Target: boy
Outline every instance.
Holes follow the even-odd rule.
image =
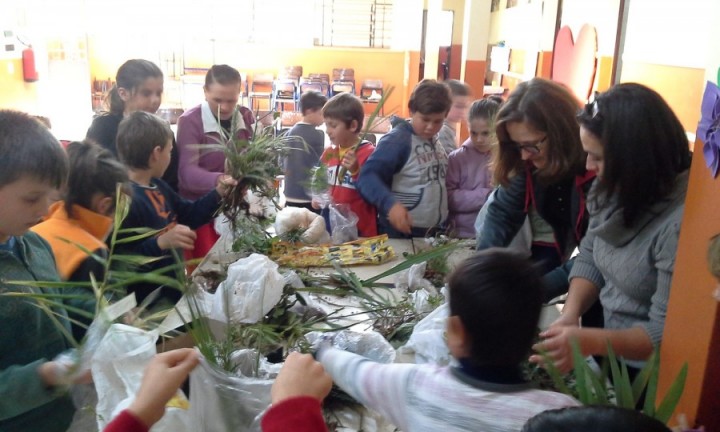
[[[173,138],[172,131],[167,123],[154,115],[141,111],[136,111],[127,116],[119,125],[117,140],[118,155],[128,169],[133,191],[132,202],[129,212],[122,224],[122,228],[149,228],[163,231],[160,235],[118,245],[118,251],[122,253],[162,258],[142,267],[141,271],[145,273],[176,264],[170,251],[180,249],[192,249],[196,236],[193,230],[211,221],[219,207],[221,197],[233,181],[228,175],[219,176],[215,189],[196,201],[185,200],[172,190],[169,185],[160,179],[170,163]],[[128,286],[128,292],[134,292],[139,304],[159,286],[149,282],[142,282]],[[179,291],[163,287],[158,301],[169,301],[174,304],[183,294]],[[175,273],[170,270],[164,275],[175,278]]]
[[[447,154],[435,137],[441,127],[452,102],[446,86],[434,80],[423,80],[414,89],[408,105],[411,115],[410,122],[402,122],[379,140],[378,146],[362,169],[357,186],[365,200],[376,207],[379,215],[379,231],[395,238],[412,237],[424,237],[428,231],[445,222],[448,212],[446,184]]]
[[[46,214],[53,198],[64,182],[68,171],[67,156],[59,143],[43,125],[26,114],[14,111],[0,110],[0,293],[8,294],[12,293],[46,295],[73,293],[63,290],[10,284],[6,281],[59,281],[51,248],[42,238],[28,230]],[[51,307],[49,311],[41,309],[36,301],[29,297],[15,297],[0,295],[0,430],[5,432],[20,431],[65,431],[70,425],[75,409],[65,387],[71,383],[68,366],[50,360],[72,347],[65,335],[71,331],[65,308]]]
[[[446,151],[448,155],[458,148],[456,126],[461,120],[466,119],[467,113],[470,105],[471,93],[471,88],[465,83],[456,79],[451,79],[444,82],[448,87],[452,101],[452,105],[448,113],[438,136],[438,139]]]
[[[324,150],[324,133],[316,128],[323,123],[322,109],[327,101],[326,97],[320,93],[312,91],[303,94],[300,98],[300,107],[303,119],[292,127],[288,133],[287,137],[300,137],[289,142],[288,146],[291,150],[285,160],[284,166],[285,182],[284,193],[287,206],[304,208],[317,212],[311,205],[311,199],[306,191],[310,178],[310,171],[317,165]]]
[[[527,357],[535,335],[542,305],[541,277],[529,261],[505,249],[488,249],[466,259],[451,275],[449,281],[449,317],[447,323],[447,344],[451,354],[459,363],[455,366],[400,364],[379,364],[357,355],[327,346],[321,348],[316,355],[336,384],[364,405],[381,413],[402,431],[454,431],[519,430],[528,419],[545,410],[580,405],[572,398],[563,394],[534,389],[523,377],[520,365]]]
[[[349,204],[350,210],[358,216],[357,228],[360,237],[369,237],[377,235],[377,217],[375,208],[363,199],[356,189],[356,183],[361,169],[375,149],[370,142],[364,141],[353,151],[353,147],[361,140],[359,136],[364,120],[364,109],[361,101],[355,96],[349,93],[340,93],[329,100],[324,106],[322,111],[328,135],[333,146],[325,150],[320,158],[321,162],[327,165],[327,175],[333,204]],[[324,211],[327,223],[328,212]],[[338,178],[343,170],[343,178]]]

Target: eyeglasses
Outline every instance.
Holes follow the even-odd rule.
[[[514,143],[515,148],[520,152],[525,151],[530,154],[533,155],[539,154],[541,151],[539,145],[546,141],[547,135],[541,139],[534,142]]]

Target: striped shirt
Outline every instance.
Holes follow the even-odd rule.
[[[499,384],[480,381],[465,374],[458,368],[449,366],[404,364],[380,364],[358,355],[328,347],[319,353],[318,358],[337,385],[365,406],[380,413],[402,430],[407,432],[428,431],[519,431],[528,419],[545,410],[580,405],[575,399],[563,394],[535,389],[527,384]]]

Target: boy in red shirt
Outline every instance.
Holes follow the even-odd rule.
[[[356,188],[357,179],[361,168],[367,159],[374,150],[374,146],[368,141],[363,141],[356,149],[352,149],[360,140],[360,134],[364,120],[364,111],[362,103],[356,96],[348,93],[341,93],[330,99],[323,108],[323,115],[328,135],[332,143],[330,148],[325,149],[320,159],[322,163],[327,164],[327,174],[330,194],[334,204],[349,204],[350,208],[359,218],[357,225],[359,237],[369,237],[377,235],[376,209],[362,198]],[[323,210],[323,216],[327,218],[327,211]]]

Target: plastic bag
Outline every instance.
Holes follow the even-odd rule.
[[[270,404],[271,400],[270,392],[273,381],[281,365],[269,365],[261,357],[259,378],[235,375],[220,369],[201,357],[200,363],[190,375],[190,388],[192,402],[189,413],[192,430],[200,432],[227,432],[260,431],[261,416]],[[243,350],[233,355],[233,359],[237,362],[238,370],[249,374],[255,368],[256,356],[255,350]]]
[[[397,288],[410,292],[418,291],[419,290],[426,291],[432,295],[437,295],[437,290],[431,282],[424,278],[427,262],[421,262],[423,263],[414,264],[407,270],[397,273],[394,279],[394,283]]]
[[[359,219],[357,215],[350,210],[349,204],[331,204],[329,207],[329,217],[332,234],[331,232],[332,243],[337,245],[347,242],[353,241],[358,239],[357,223]]]
[[[451,360],[451,356],[445,340],[445,334],[448,315],[449,317],[449,305],[446,303],[437,308],[426,317],[417,323],[406,345],[402,346],[399,350],[403,353],[415,353],[415,363],[430,363],[442,365],[447,365]]]
[[[303,229],[304,231],[299,239],[306,244],[317,244],[328,243],[331,236],[327,233],[324,219],[319,215],[305,208],[293,207],[286,207],[277,213],[274,226],[276,234],[281,237],[292,230],[297,229]]]
[[[147,365],[156,353],[155,343],[158,337],[156,332],[149,332],[121,324],[113,324],[110,328],[100,344],[92,361],[92,373],[98,395],[96,410],[98,427],[101,431],[114,417],[131,404],[140,387],[145,369]],[[152,427],[151,432],[181,432],[194,430],[189,428],[189,412],[185,409],[176,407],[173,402],[173,406],[169,406],[161,420]],[[176,397],[186,404],[187,400],[179,389]]]
[[[529,217],[526,216],[524,223],[518,232],[507,247],[525,255],[530,258],[533,235]],[[485,220],[488,210],[490,204],[494,201],[497,190],[496,188],[489,195],[485,203],[480,210],[476,219],[474,227],[475,227],[477,241],[479,243]]]
[[[210,318],[220,321],[239,323],[254,323],[259,321],[280,301],[285,283],[284,277],[278,272],[278,265],[266,256],[259,254],[253,254],[248,257],[239,260],[229,266],[227,273],[227,279],[221,283],[213,297],[213,303]]]
[[[395,350],[385,338],[375,331],[361,332],[355,332],[347,330],[343,330],[335,332],[318,332],[316,331],[307,333],[305,337],[311,345],[327,343],[336,348],[349,352],[354,353],[381,363],[393,363],[395,359],[396,354]]]

